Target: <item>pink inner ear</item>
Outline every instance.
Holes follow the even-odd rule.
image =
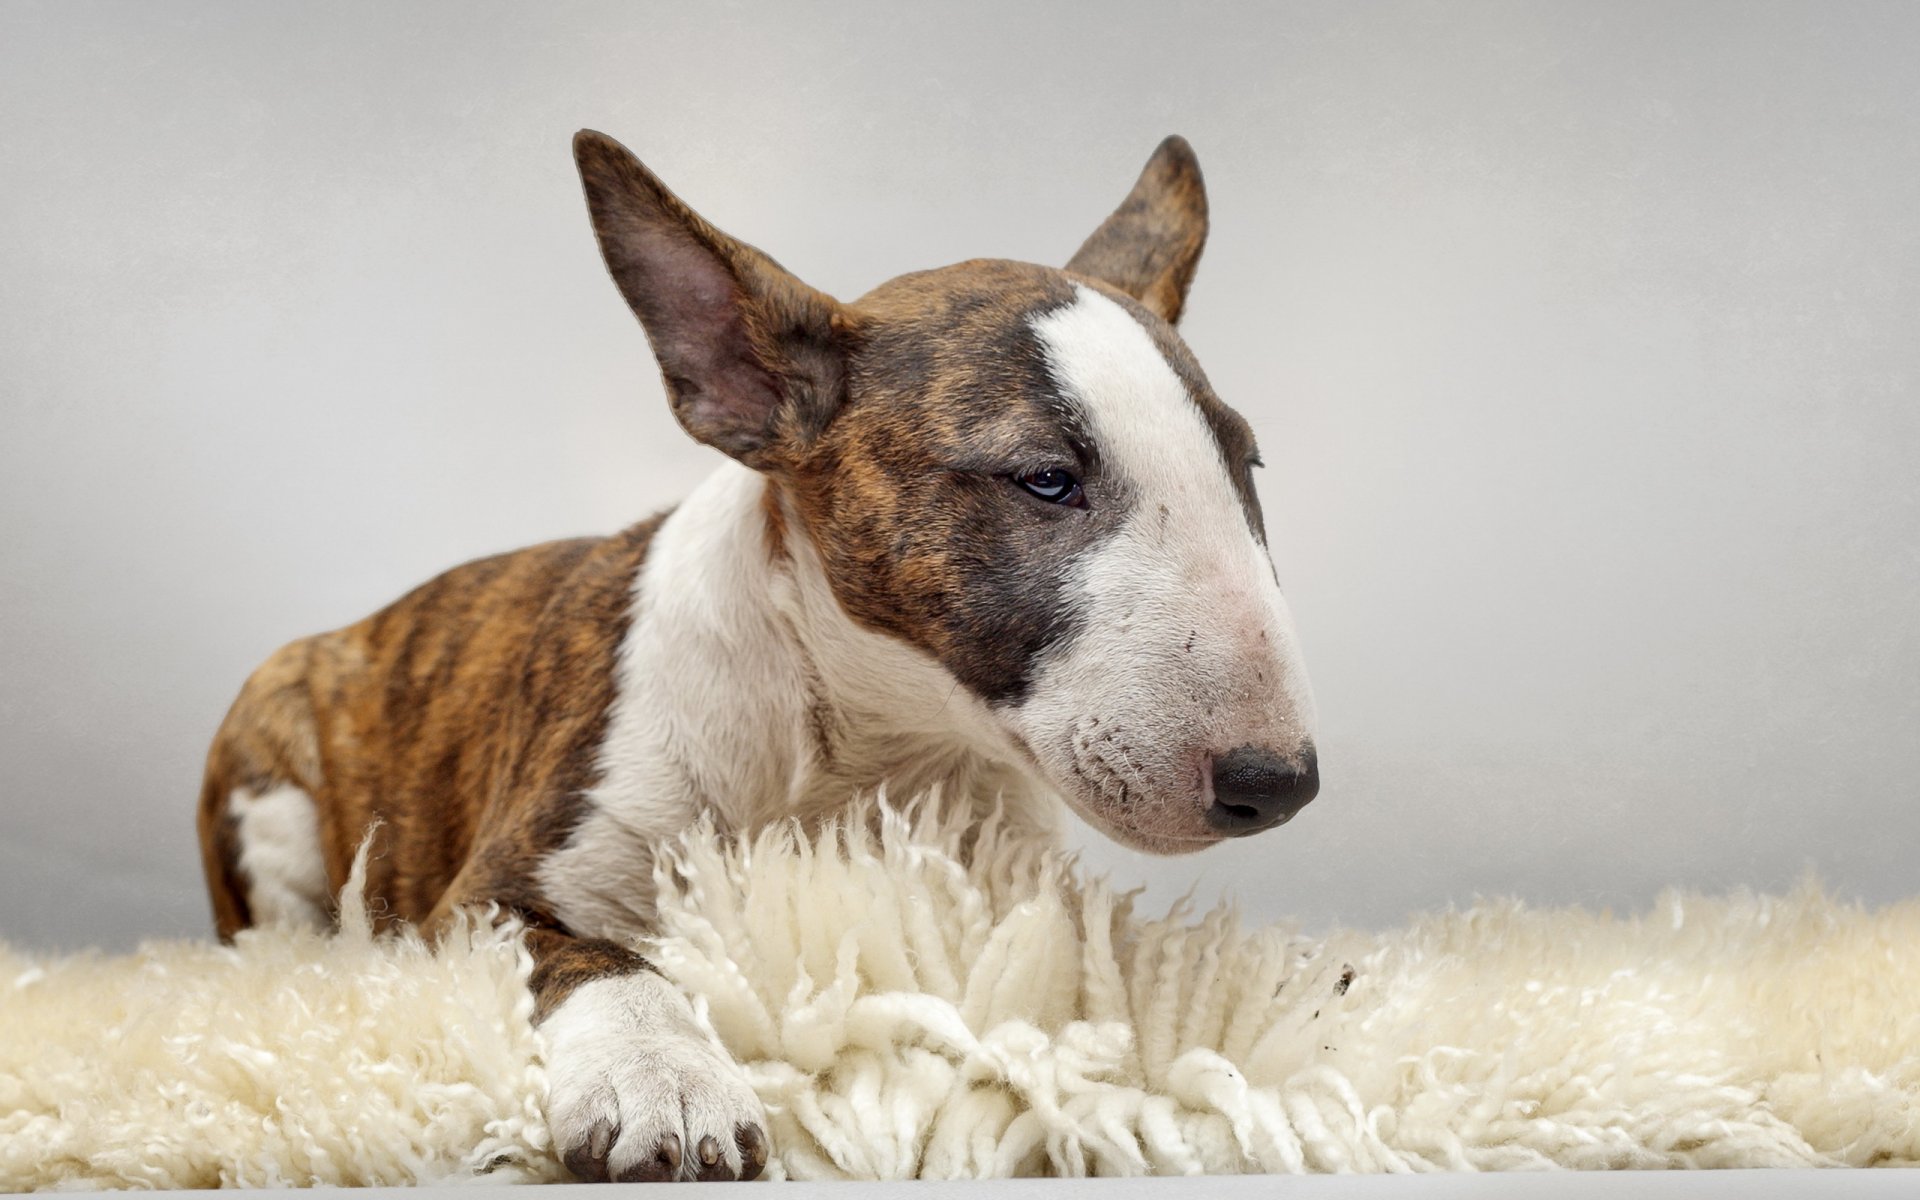
[[[746,297],[721,257],[681,228],[648,222],[621,246],[624,269],[616,273],[645,326],[670,387],[675,414],[693,436],[733,454],[749,452],[765,443],[781,395],[774,376],[757,356],[746,324]]]

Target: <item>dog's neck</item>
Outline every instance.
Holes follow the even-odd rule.
[[[1039,809],[1040,789],[1008,748],[989,711],[929,655],[853,622],[832,592],[822,562],[797,513],[770,494],[766,478],[730,462],[711,475],[660,527],[635,585],[633,621],[620,661],[619,697],[609,728],[595,800],[621,814],[636,832],[663,816],[678,830],[687,816],[711,813],[722,827],[744,832],[793,816],[811,821],[844,807],[850,798],[881,788],[898,800],[938,787],[952,803],[992,803],[999,797],[1025,810]]]

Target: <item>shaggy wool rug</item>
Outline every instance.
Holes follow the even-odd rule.
[[[923,809],[804,838],[782,830],[733,847],[695,836],[662,872],[664,935],[648,952],[700,997],[714,1032],[745,1065],[771,1113],[774,1177],[804,1178],[1916,1164],[1920,1159],[1920,901],[1872,912],[1834,902],[1810,884],[1785,897],[1667,895],[1636,918],[1490,902],[1385,932],[1306,937],[1284,928],[1244,928],[1229,911],[1148,918],[1033,834],[994,827],[972,840]],[[545,1082],[525,984],[529,963],[511,928],[466,927],[433,948],[412,937],[374,938],[350,886],[338,937],[256,930],[232,947],[157,942],[128,957],[0,955],[0,1188],[419,1183],[469,1177],[522,1181],[560,1178],[541,1110]]]

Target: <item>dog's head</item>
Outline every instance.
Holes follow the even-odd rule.
[[[643,323],[662,369],[674,413],[687,432],[769,476],[804,529],[842,608],[855,622],[918,648],[986,707],[1007,749],[1045,777],[1088,820],[1124,844],[1175,853],[1285,822],[1317,789],[1312,704],[1290,617],[1270,561],[1252,472],[1260,463],[1249,425],[1218,398],[1174,328],[1206,234],[1206,204],[1196,159],[1180,138],[1164,141],[1126,199],[1063,269],[983,260],[900,277],[847,305],[804,285],[763,254],[707,225],[616,141],[585,131],[574,142],[595,229],[612,276]]]

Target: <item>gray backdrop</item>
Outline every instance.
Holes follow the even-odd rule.
[[[1184,329],[1220,392],[1256,423],[1270,468],[1260,481],[1323,714],[1323,797],[1286,831],[1182,860],[1148,860],[1081,837],[1093,862],[1165,899],[1233,894],[1253,916],[1375,924],[1486,892],[1634,908],[1664,885],[1783,887],[1811,865],[1838,891],[1883,900],[1916,891],[1920,698],[1920,407],[1920,8],[1907,4],[1051,4],[906,4],[153,6],[5,4],[0,30],[0,935],[32,945],[113,945],[206,927],[191,821],[203,748],[244,674],[281,641],[357,618],[443,567],[498,548],[626,524],[687,491],[715,460],[671,423],[645,343],[596,259],[566,147],[582,124],[622,137],[707,215],[842,297],[900,271],[983,255],[1061,262],[1119,198],[1159,137],[1184,132],[1206,165],[1216,224]]]

